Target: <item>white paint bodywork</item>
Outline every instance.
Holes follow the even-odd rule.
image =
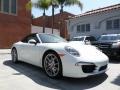
[[[99,71],[98,72],[99,67],[103,66],[108,64],[108,57],[100,51],[95,47],[90,45],[85,45],[78,42],[72,42],[66,43],[68,42],[56,43],[39,43],[35,45],[33,44],[26,44],[20,41],[20,42],[15,43],[12,48],[15,47],[17,50],[18,56],[18,60],[32,64],[36,66],[42,67],[42,60],[44,53],[48,50],[54,50],[58,55],[63,54],[64,54],[64,56],[60,56],[60,58],[62,63],[62,67],[63,71],[62,69],[63,76],[78,78],[82,77],[86,77],[92,75],[103,73],[107,70]],[[79,62],[86,62],[93,63],[97,66],[96,70],[92,73],[84,73],[82,70],[81,66],[75,66],[76,62],[77,63]],[[81,57],[77,57],[70,54],[65,50],[65,46],[69,46],[75,49],[79,52],[80,56]]]

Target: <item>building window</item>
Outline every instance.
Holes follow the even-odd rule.
[[[80,24],[82,25],[77,25],[77,32],[79,33],[90,32],[90,24]]]
[[[77,31],[79,34],[80,30],[80,25],[78,25],[77,27]]]
[[[90,30],[90,24],[86,24],[86,31],[89,32]]]
[[[1,10],[1,6],[2,0],[0,0],[0,12]]]
[[[15,14],[13,15],[17,14],[17,0],[0,0],[0,10],[2,13]]]
[[[85,32],[85,24],[82,24],[81,27],[81,32]]]
[[[107,31],[108,30],[112,29],[112,20],[110,20],[106,22],[107,26],[106,24]]]
[[[120,19],[113,19],[115,20],[110,20],[106,21],[106,29],[109,30],[113,30],[120,29]]]
[[[115,19],[113,22],[113,26],[115,27],[112,28],[116,29],[119,29],[120,27],[120,20],[119,19]]]
[[[11,0],[3,0],[3,12],[8,13],[9,13],[9,1]]]
[[[17,7],[16,0],[11,0],[11,12],[12,14],[16,14],[16,9]]]

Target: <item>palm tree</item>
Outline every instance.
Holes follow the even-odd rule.
[[[45,22],[46,12],[45,11],[49,8],[51,4],[51,0],[39,0],[35,3],[32,3],[31,1],[27,3],[26,7],[27,9],[31,9],[33,7],[38,8],[43,10],[43,22],[44,20],[43,29],[43,33],[45,33]]]
[[[63,9],[65,5],[66,6],[77,5],[82,9],[83,6],[81,2],[79,1],[81,0],[58,0],[59,3],[61,8],[60,11],[60,13],[63,13]]]
[[[34,6],[38,8],[43,10],[43,22],[44,20],[43,29],[43,33],[45,33],[45,25],[46,21],[45,23],[46,19],[45,20],[46,16],[46,12],[45,11],[49,8],[51,4],[51,0],[38,0],[38,1]]]
[[[61,17],[62,15],[64,6],[68,6],[77,5],[81,8],[82,11],[82,7],[83,7],[81,2],[79,1],[81,0],[58,0],[60,7],[60,36],[61,34],[61,30],[63,23],[62,24],[63,21]]]
[[[58,7],[59,3],[58,4],[58,0],[51,0],[52,12],[52,34],[53,34],[54,22],[54,9]]]

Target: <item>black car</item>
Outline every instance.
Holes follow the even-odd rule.
[[[91,43],[103,51],[106,55],[111,56],[118,56],[116,57],[120,56],[120,34],[109,34],[105,35],[101,35],[97,42]]]

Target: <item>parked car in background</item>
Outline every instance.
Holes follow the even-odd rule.
[[[78,43],[68,42],[62,38],[58,36],[51,34],[32,34],[26,37],[22,40],[14,44],[13,45],[11,50],[12,60],[15,63],[19,61],[21,61],[29,63],[37,66],[42,67],[46,74],[48,76],[52,78],[57,78],[63,76],[78,78],[83,77],[87,77],[91,75],[94,75],[104,73],[107,69],[108,62],[108,58],[105,54],[100,51],[95,47],[91,45],[87,45]]]
[[[106,54],[109,56],[113,56],[117,57],[120,56],[120,34],[108,34],[104,35],[101,35],[97,42],[96,42],[92,44],[99,48]]]
[[[78,37],[74,37],[70,40],[73,41],[80,41],[82,43],[86,44],[90,44],[96,41],[96,38],[93,36],[76,36]]]

